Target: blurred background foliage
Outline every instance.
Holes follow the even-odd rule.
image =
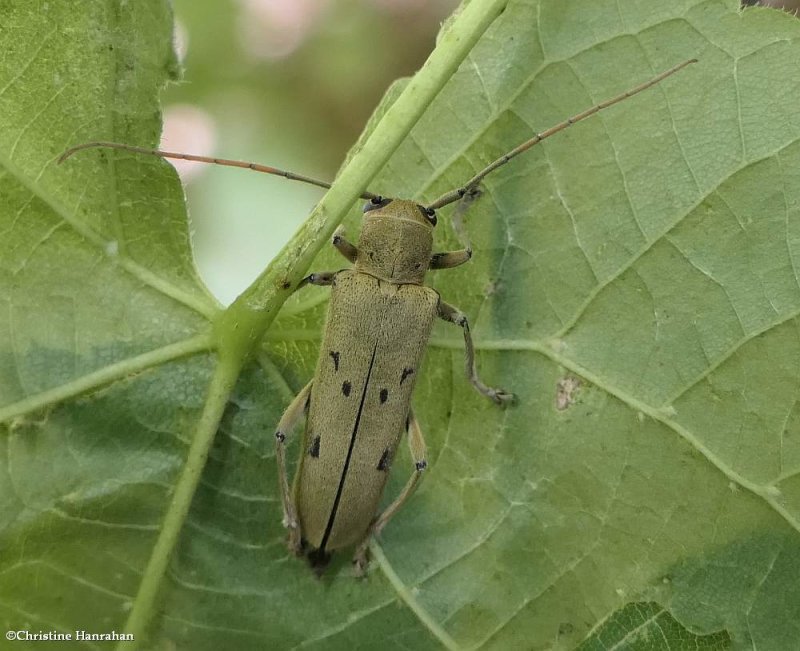
[[[457,7],[457,0],[217,0],[211,4],[194,0],[173,0],[176,23],[176,47],[184,67],[183,82],[169,86],[163,93],[164,129],[161,145],[164,149],[262,162],[331,181],[350,146],[354,143],[373,109],[393,80],[416,72],[432,50],[440,24]],[[319,189],[234,169],[176,163],[186,186],[196,260],[204,280],[219,299],[227,304],[251,282],[303,221],[322,194]]]
[[[169,86],[163,93],[164,131],[161,146],[169,150],[256,161],[331,180],[368,118],[392,80],[415,73],[433,48],[440,23],[458,6],[458,0],[219,0],[209,3],[192,0],[173,0],[176,23],[176,46],[184,67],[183,82]],[[188,163],[175,163],[186,186],[197,266],[208,287],[222,302],[229,303],[257,276],[308,214],[322,194],[318,189],[242,171]],[[743,0],[744,5],[761,4],[796,12],[800,7],[800,0]]]

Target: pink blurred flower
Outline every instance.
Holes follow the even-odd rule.
[[[237,0],[242,8],[239,24],[239,29],[245,50],[255,57],[267,59],[284,58],[300,47],[321,20],[332,0]]]
[[[217,129],[214,120],[208,113],[193,105],[184,105],[178,104],[166,107],[163,116],[163,128],[160,147],[168,151],[208,156],[212,155],[216,144]],[[198,176],[207,165],[196,162],[177,160],[169,160],[185,183]]]

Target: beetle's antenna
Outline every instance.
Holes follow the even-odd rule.
[[[692,63],[696,63],[698,59],[689,59],[659,74],[646,82],[610,99],[604,101],[553,126],[524,142],[483,169],[464,185],[443,195],[426,207],[430,210],[435,210],[458,200],[475,187],[490,173],[545,139],[597,113],[602,110],[620,102],[653,86]]]
[[[112,142],[97,141],[86,143],[69,148],[58,159],[59,165],[78,151],[91,148],[110,148],[167,158],[207,163],[249,169],[255,171],[284,177],[289,180],[299,181],[320,187],[327,188],[332,187],[329,183],[291,172],[268,166],[249,162],[188,154],[165,151]],[[363,199],[370,200],[377,199],[379,196],[365,191],[359,196]]]

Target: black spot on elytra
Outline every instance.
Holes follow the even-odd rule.
[[[387,401],[388,397],[388,390],[384,388],[380,392],[380,400],[381,404],[385,403]]]
[[[308,453],[311,457],[318,458],[320,450],[320,436],[315,436],[313,439],[308,451]]]
[[[404,368],[401,376],[400,385],[404,382],[407,377],[414,373],[414,370],[410,368]]]
[[[382,471],[387,471],[391,463],[391,448],[387,447],[384,451],[381,457],[377,466],[377,470]]]
[[[339,365],[340,353],[336,351],[330,351],[329,354],[332,359],[333,359],[335,372],[338,372],[339,368]]]
[[[351,392],[351,383],[348,381],[344,381],[342,385],[342,392],[346,398],[349,396]]]

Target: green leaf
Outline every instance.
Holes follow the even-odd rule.
[[[663,607],[656,603],[632,603],[614,614],[609,620],[605,622],[580,646],[578,651],[604,651],[611,649],[622,651],[670,651],[674,649],[693,649],[699,651],[724,651],[731,648],[731,641],[727,632],[701,636],[695,635],[680,625]]]
[[[740,12],[735,1],[652,3],[511,1],[451,76],[447,72],[467,42],[453,35],[480,34],[494,4],[472,0],[441,41],[438,58],[390,101],[315,216],[245,296],[224,313],[199,283],[192,262],[180,184],[166,163],[126,153],[85,152],[56,167],[56,157],[70,145],[96,138],[152,145],[159,130],[157,90],[176,74],[166,2],[94,0],[89,8],[12,0],[0,3],[0,302],[0,418],[3,422],[0,485],[0,608],[6,629],[59,632],[134,630],[146,648],[400,648],[573,649],[603,640],[610,625],[627,634],[638,626],[675,632],[666,648],[640,635],[636,649],[721,647],[786,650],[796,644],[800,614],[800,426],[795,402],[800,386],[800,259],[800,86],[794,64],[800,54],[800,24],[790,15],[759,9]],[[515,391],[518,404],[503,411],[477,396],[463,377],[463,343],[459,328],[437,324],[413,404],[427,437],[430,468],[420,489],[384,531],[367,581],[354,581],[344,553],[321,580],[285,551],[271,433],[283,410],[313,372],[327,295],[323,288],[306,288],[288,301],[252,363],[245,356],[285,298],[281,279],[299,279],[336,224],[338,211],[363,190],[431,200],[535,133],[692,56],[701,61],[657,87],[557,135],[490,176],[467,222],[475,253],[470,265],[430,275],[431,284],[470,317],[483,381]],[[386,496],[396,495],[411,471],[407,454],[398,459]],[[443,209],[437,249],[458,246]],[[396,145],[446,77],[451,77],[400,147]],[[316,271],[342,266],[327,249],[311,265]],[[99,648],[102,643],[85,640],[68,648]],[[347,224],[357,233],[357,208]]]

